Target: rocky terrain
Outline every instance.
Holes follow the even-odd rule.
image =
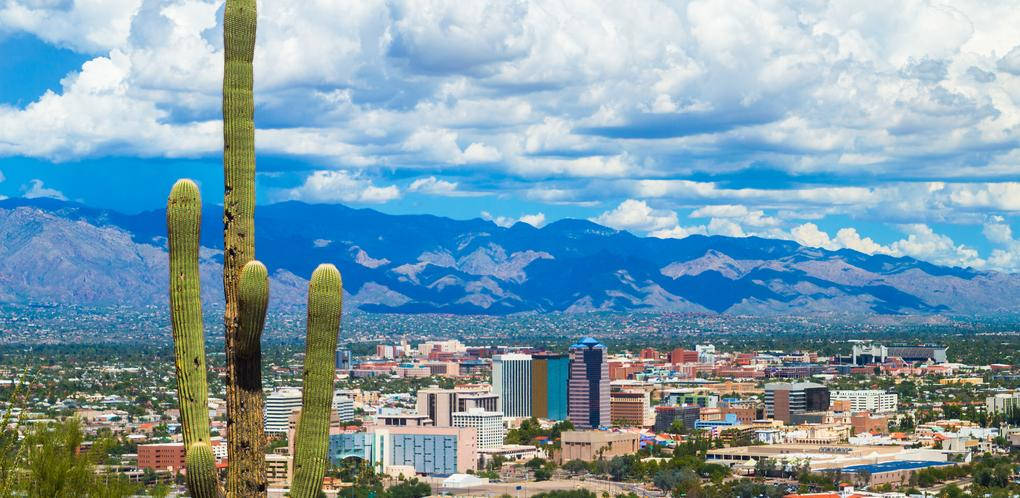
[[[304,298],[304,280],[319,262],[335,262],[343,273],[348,304],[370,312],[485,314],[646,310],[752,314],[774,314],[832,312],[872,314],[935,313],[987,314],[1020,310],[1020,276],[938,266],[914,259],[803,247],[789,240],[693,236],[683,239],[643,238],[581,220],[562,220],[538,229],[522,222],[505,229],[485,220],[456,220],[432,216],[388,215],[373,210],[290,202],[259,207],[256,220],[257,255],[272,270],[272,306],[300,305]],[[130,215],[49,199],[8,199],[0,202],[0,300],[6,302],[140,306],[166,302],[165,213],[156,211]],[[221,299],[220,264],[221,233],[220,208],[212,205],[203,213],[203,296],[209,303]]]

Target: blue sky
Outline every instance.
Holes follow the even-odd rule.
[[[729,1],[725,2],[421,1],[306,2],[282,0],[261,6],[255,64],[259,202],[337,202],[394,213],[431,213],[461,218],[485,217],[503,225],[519,221],[540,225],[565,217],[584,218],[641,235],[672,237],[706,234],[787,238],[811,246],[918,257],[939,263],[1008,271],[1020,271],[1020,150],[1020,10],[1006,2]],[[131,212],[159,207],[176,177],[196,178],[210,203],[220,197],[221,1],[124,0],[61,1],[5,0],[0,8],[0,196],[58,197]]]

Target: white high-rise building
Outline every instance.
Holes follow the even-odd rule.
[[[278,389],[266,396],[265,403],[264,416],[265,432],[268,434],[287,434],[289,427],[289,422],[291,414],[294,409],[300,409],[302,405],[302,393],[300,389],[292,388]]]
[[[505,437],[505,428],[503,422],[503,414],[500,412],[486,411],[480,408],[472,408],[468,410],[452,414],[453,427],[464,428],[475,428],[477,436],[476,447],[481,450],[501,447]]]
[[[332,406],[337,415],[339,421],[343,423],[353,421],[355,417],[353,400],[349,397],[338,392],[335,391],[333,399]]]
[[[873,413],[879,413],[896,412],[898,403],[898,395],[894,393],[890,393],[880,390],[835,390],[830,392],[830,401],[851,401],[851,412],[858,412],[865,411]]]
[[[492,364],[492,380],[493,392],[499,396],[500,409],[505,417],[530,417],[532,413],[532,402],[531,398],[532,378],[531,374],[532,362],[532,355],[522,354],[505,354],[493,356]]]

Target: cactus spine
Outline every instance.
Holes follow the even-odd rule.
[[[168,199],[167,216],[169,255],[170,297],[177,383],[184,442],[190,453],[193,447],[203,445],[212,454],[209,445],[208,392],[199,275],[199,240],[201,220],[201,201],[198,186],[190,180],[179,180],[174,186]],[[192,458],[188,459],[188,484],[193,496],[201,498],[216,496],[217,483],[214,464],[196,456],[194,460],[196,468],[192,468]]]
[[[255,0],[227,0],[224,13],[224,64],[223,97],[224,175],[224,260],[225,328],[228,449],[231,464],[228,473],[227,491],[230,496],[257,497],[265,496],[267,487],[264,456],[265,440],[262,409],[264,402],[261,386],[261,354],[259,349],[250,347],[252,338],[257,344],[264,318],[265,306],[253,317],[240,316],[239,290],[245,265],[254,259],[255,158],[254,145],[253,61],[257,18]],[[241,337],[241,328],[257,324],[258,334]],[[239,355],[241,341],[249,341],[246,355]]]
[[[186,452],[186,482],[191,495],[197,498],[222,496],[219,487],[215,465],[215,458],[210,445],[206,442],[196,442],[189,446]]]
[[[342,282],[340,273],[333,265],[323,264],[314,271],[309,285],[308,300],[306,350],[303,378],[302,410],[297,428],[294,462],[295,475],[291,489],[291,495],[296,498],[310,498],[318,496],[327,464],[328,433],[331,411],[334,375],[333,362],[340,325],[342,301]]]

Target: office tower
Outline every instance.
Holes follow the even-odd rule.
[[[462,428],[475,428],[477,432],[477,449],[483,449],[499,448],[503,444],[505,436],[505,428],[503,424],[503,413],[495,411],[487,411],[477,408],[461,412],[456,412],[452,415],[453,419],[453,427]]]
[[[793,415],[809,412],[824,411],[829,410],[830,398],[828,387],[818,384],[805,382],[785,384],[778,383],[765,385],[766,416],[790,424]]]
[[[593,338],[583,338],[577,343],[571,346],[569,350],[568,416],[576,428],[594,428],[610,425],[610,385],[606,347]]]
[[[532,416],[552,420],[565,420],[567,416],[567,388],[569,373],[569,359],[567,354],[540,354],[532,356]]]
[[[685,348],[676,348],[669,353],[669,362],[673,364],[694,363],[698,363],[698,352],[684,349]]]
[[[435,427],[452,427],[452,414],[461,411],[466,411],[471,408],[480,408],[490,411],[499,411],[498,396],[486,389],[478,388],[468,388],[442,389],[434,386],[429,388],[418,390],[416,404],[416,410],[418,414],[427,416]]]
[[[335,368],[338,370],[349,370],[353,368],[352,361],[352,354],[350,350],[346,349],[339,349],[336,351],[335,362]]]
[[[336,392],[333,399],[332,406],[340,422],[350,422],[354,420],[355,416],[353,400],[349,397]]]
[[[532,359],[530,355],[513,353],[493,356],[492,365],[492,380],[493,392],[499,396],[501,412],[508,417],[530,417],[532,413],[531,391],[532,387],[531,367]]]
[[[650,402],[648,393],[640,391],[619,391],[610,393],[610,404],[611,422],[615,425],[635,427],[643,427],[653,425],[653,420],[650,411]]]
[[[277,390],[266,396],[264,411],[264,425],[266,434],[286,434],[289,427],[289,422],[291,414],[294,409],[300,409],[302,405],[302,393],[300,389],[288,388]]]

